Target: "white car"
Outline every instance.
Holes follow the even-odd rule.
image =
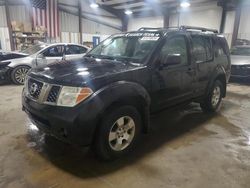
[[[45,66],[52,63],[56,61],[65,60],[75,59],[83,57],[90,49],[88,47],[76,44],[66,43],[57,43],[53,44],[38,44],[31,47],[21,52],[24,54],[27,54],[27,56],[21,58],[11,59],[0,62],[0,79],[7,79],[11,80],[14,84],[24,84],[25,78],[27,73],[32,67],[39,66]]]

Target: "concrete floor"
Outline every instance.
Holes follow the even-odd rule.
[[[136,151],[129,156],[110,163],[99,162],[88,149],[73,148],[50,137],[46,137],[37,131],[21,110],[21,86],[0,86],[0,188],[13,188],[17,187],[26,188],[32,187],[41,188],[48,187],[52,188],[59,187],[103,188],[107,187],[132,188],[162,187],[209,188],[235,188],[242,187],[250,187],[250,86],[230,84],[228,88],[228,95],[224,102],[220,113],[212,116],[203,114],[197,106],[193,104],[186,108],[170,112],[166,111],[152,117],[152,129],[150,134],[143,136]]]

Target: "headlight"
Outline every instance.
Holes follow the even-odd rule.
[[[57,103],[58,106],[65,106],[72,107],[76,105],[84,100],[90,96],[93,92],[90,88],[86,87],[82,88],[78,87],[75,87],[63,86],[60,93]]]

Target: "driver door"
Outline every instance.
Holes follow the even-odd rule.
[[[153,79],[153,85],[155,96],[154,94],[156,108],[163,108],[177,104],[182,102],[192,97],[193,87],[194,74],[194,70],[192,67],[190,60],[190,53],[188,45],[188,38],[184,35],[173,35],[175,36],[168,37],[165,42],[162,46],[159,53],[159,64],[156,69]],[[176,55],[180,56],[181,60],[180,60],[179,64],[173,64],[166,62],[167,57],[172,55]]]
[[[64,45],[57,45],[50,47],[46,49],[43,53],[44,58],[45,57],[47,65],[48,64],[50,64],[56,61],[59,61],[63,59],[64,51]]]

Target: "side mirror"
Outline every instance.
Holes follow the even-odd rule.
[[[172,54],[168,55],[166,59],[163,60],[163,64],[164,66],[175,65],[181,64],[181,58],[180,54]]]
[[[39,54],[35,57],[38,59],[45,59],[45,56],[44,55],[40,53],[41,54]]]

